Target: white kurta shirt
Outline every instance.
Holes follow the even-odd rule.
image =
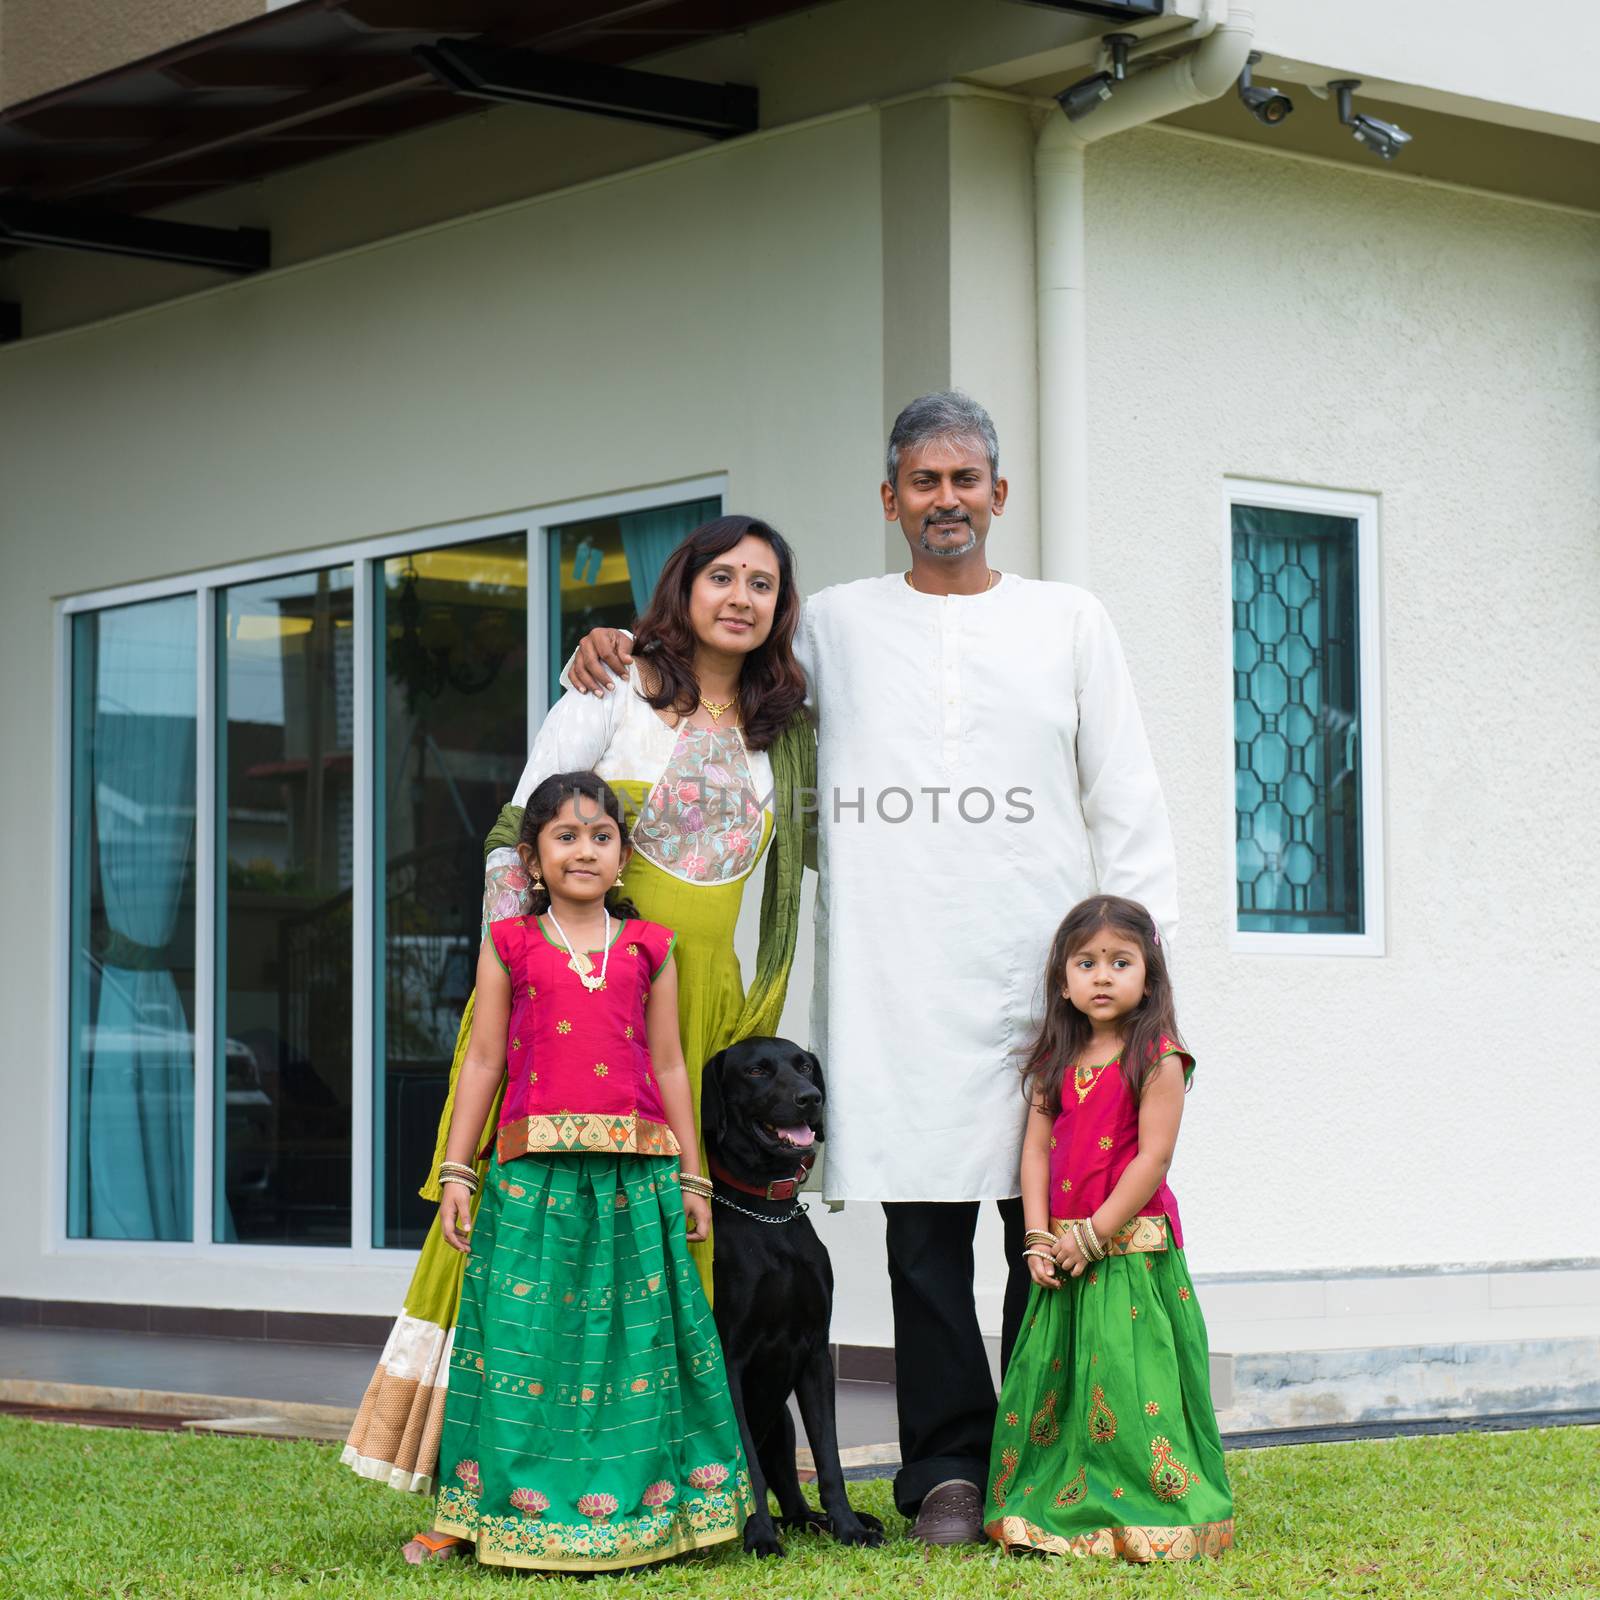
[[[810,682],[819,728],[819,868],[811,1042],[825,1064],[829,1100],[824,1187],[829,1200],[959,1201],[1016,1196],[1025,1112],[1017,1059],[1038,1019],[1045,959],[1053,933],[1072,904],[1099,889],[1143,901],[1167,936],[1177,921],[1171,828],[1119,641],[1102,604],[1081,588],[1006,575],[982,595],[923,596],[899,573],[828,588],[807,600],[796,646]]]

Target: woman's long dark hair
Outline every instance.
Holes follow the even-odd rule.
[[[771,630],[766,640],[745,656],[739,686],[739,710],[745,741],[754,750],[766,749],[777,739],[804,703],[807,683],[792,650],[801,608],[792,552],[780,533],[764,521],[746,515],[725,515],[697,527],[671,552],[663,566],[650,601],[638,623],[634,644],[636,654],[646,657],[657,678],[653,693],[644,696],[657,710],[673,707],[681,717],[693,715],[701,698],[694,666],[696,639],[690,620],[689,597],[694,580],[704,568],[752,535],[770,546],[778,564],[778,591]]]
[[[525,845],[537,856],[539,834],[546,825],[557,817],[567,800],[587,800],[595,810],[603,810],[617,826],[622,848],[626,851],[630,845],[630,831],[620,799],[607,783],[591,770],[552,774],[535,787],[525,805],[518,845]],[[606,904],[614,917],[642,920],[634,904],[613,887],[607,891]],[[542,884],[531,893],[531,912],[540,916],[550,909],[548,890]]]
[[[1163,1033],[1181,1044],[1175,1014],[1175,1001],[1164,951],[1151,916],[1141,904],[1119,896],[1097,895],[1077,904],[1064,919],[1052,940],[1045,977],[1045,1015],[1041,1029],[1029,1048],[1022,1067],[1023,1090],[1031,1103],[1040,1102],[1051,1117],[1060,1113],[1065,1076],[1080,1061],[1092,1038],[1092,1022],[1065,997],[1069,961],[1104,929],[1121,936],[1142,950],[1146,972],[1146,995],[1124,1021],[1124,1043],[1120,1058],[1122,1075],[1136,1101],[1155,1062],[1155,1052]]]

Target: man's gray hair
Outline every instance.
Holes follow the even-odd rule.
[[[945,390],[924,395],[912,401],[899,413],[892,427],[887,450],[887,482],[895,486],[902,452],[937,440],[962,439],[980,443],[987,454],[992,480],[998,481],[998,438],[992,419],[983,407],[959,390]]]

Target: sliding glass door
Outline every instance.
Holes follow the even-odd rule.
[[[231,587],[217,592],[217,1038],[214,1238],[223,1241],[349,1245],[351,1225],[351,1058],[354,699],[353,571],[344,566]]]
[[[706,481],[656,499],[637,491],[566,506],[541,521],[511,516],[63,602],[63,779],[72,799],[60,869],[67,914],[59,962],[64,996],[66,1151],[61,1216],[67,1240],[140,1240],[192,1247],[281,1246],[366,1253],[421,1245],[435,1210],[416,1193],[426,1177],[480,944],[483,841],[513,795],[546,700],[548,655],[597,621],[633,622],[674,544],[721,505]]]
[[[405,554],[373,566],[376,704],[374,761],[376,818],[373,1217],[373,1245],[419,1246],[437,1208],[416,1194],[430,1164],[463,1006],[472,989],[479,942],[484,839],[515,787],[526,756],[528,538],[523,532],[498,538]]]
[[[71,740],[72,815],[68,1029],[68,1237],[171,1241],[192,1239],[192,1166],[195,1027],[196,599],[184,595],[75,616],[72,621]]]

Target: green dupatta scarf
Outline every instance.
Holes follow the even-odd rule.
[[[782,1016],[797,940],[803,867],[812,856],[809,838],[814,812],[803,800],[813,799],[816,782],[816,741],[810,719],[800,711],[767,751],[773,774],[774,835],[767,859],[761,906],[756,970],[733,1030],[733,1039],[773,1034]],[[445,1156],[459,1075],[470,1037],[474,1003],[470,996],[463,1013],[451,1067],[448,1094],[441,1118],[429,1177],[419,1192],[424,1199],[439,1201],[438,1166]],[[523,807],[505,805],[485,841],[485,857],[495,849],[515,847],[520,835]],[[500,1102],[497,1094],[476,1147],[482,1150],[497,1128]]]

